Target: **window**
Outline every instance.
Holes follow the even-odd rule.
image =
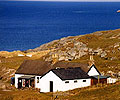
[[[65,81],[65,83],[69,83],[69,81]]]
[[[83,82],[86,82],[86,80],[83,80]]]
[[[77,80],[75,80],[74,83],[77,83]]]
[[[39,77],[37,77],[37,83],[39,83]]]

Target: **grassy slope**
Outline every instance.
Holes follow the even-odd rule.
[[[71,90],[71,91],[64,92],[60,93],[64,95],[61,96],[61,95],[55,100],[89,100],[87,99],[92,100],[120,100],[120,83],[115,84],[109,85],[107,86],[105,85],[101,87],[99,85],[98,87],[96,86],[80,89]],[[40,93],[34,90],[18,90],[8,91],[4,91],[0,90],[0,100],[54,100],[55,96],[53,95],[52,97],[52,93]],[[64,94],[69,93],[69,95],[66,95]],[[58,92],[57,94],[59,94]]]
[[[101,87],[95,87],[97,88],[92,87],[94,88],[89,88],[81,90],[79,89],[74,90],[70,91],[75,93],[76,94],[68,97],[65,97],[66,99],[71,100],[89,100],[87,99],[92,100],[120,100],[120,84],[115,84],[113,85]]]
[[[0,95],[2,96],[0,96],[0,100],[50,100],[50,99],[52,96],[50,94],[40,93],[34,90],[17,90],[13,91],[0,91]]]

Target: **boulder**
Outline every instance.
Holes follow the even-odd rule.
[[[89,53],[83,51],[79,51],[79,56],[78,54],[79,58]]]
[[[100,57],[104,57],[108,54],[104,51],[103,51],[100,56]]]
[[[98,48],[99,49],[94,50],[94,53],[98,55],[100,55],[102,53],[102,49]]]
[[[116,60],[118,58],[116,57],[111,57],[110,61],[111,60]]]
[[[119,43],[115,43],[114,46],[114,48],[119,47]]]
[[[68,51],[68,54],[74,57],[75,56],[77,52],[72,48],[70,48],[72,49]]]
[[[58,60],[60,61],[65,60],[65,57],[64,56],[60,56]]]

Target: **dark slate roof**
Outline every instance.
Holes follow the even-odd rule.
[[[75,67],[77,68],[65,68],[67,69],[64,68],[52,69],[52,72],[56,74],[61,80],[70,80],[79,79],[83,79],[90,78],[90,76],[79,67]]]
[[[97,78],[101,79],[105,79],[110,77],[111,76],[106,76],[98,75],[94,75],[96,76],[91,76],[92,78],[99,79]]]
[[[58,67],[63,68],[75,67],[79,67],[86,72],[88,72],[89,68],[89,66],[90,65],[81,63],[73,62],[67,62],[62,61],[55,63],[53,66],[53,68],[58,68],[56,67],[60,68]]]
[[[35,60],[25,60],[18,69],[17,68],[16,74],[22,74],[35,75],[40,75],[41,76],[45,73],[52,69],[51,63],[45,61]]]

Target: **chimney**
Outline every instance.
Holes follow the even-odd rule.
[[[94,61],[93,54],[91,53],[90,55],[89,66],[90,68],[94,63],[95,65]]]

